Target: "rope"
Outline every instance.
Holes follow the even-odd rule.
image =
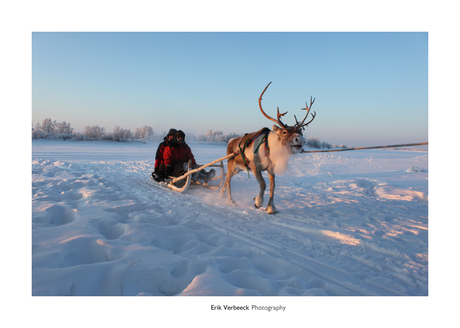
[[[409,144],[391,145],[383,146],[363,147],[345,148],[339,149],[327,150],[323,150],[307,151],[301,150],[300,154],[301,153],[307,153],[326,152],[335,152],[344,151],[357,150],[370,149],[389,148],[404,147],[413,146],[428,145],[428,141],[424,143],[415,143]]]

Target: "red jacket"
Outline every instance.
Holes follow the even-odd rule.
[[[196,162],[190,148],[187,144],[174,143],[170,143],[164,150],[163,155],[164,166],[173,166],[177,162],[188,162],[188,160],[192,160],[192,165],[196,165]]]
[[[163,155],[164,151],[167,146],[167,142],[165,141],[161,143],[157,149],[156,155],[155,158],[155,163],[154,165],[155,169],[158,169],[163,162],[164,165]]]

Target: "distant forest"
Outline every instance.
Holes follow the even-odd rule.
[[[107,132],[104,127],[94,126],[85,126],[84,132],[75,132],[70,123],[64,122],[59,123],[48,118],[32,127],[32,139],[68,140],[83,141],[94,141],[98,140],[123,142],[134,141],[158,141],[162,140],[168,132],[163,132],[157,135],[150,126],[144,126],[133,131],[117,126],[114,127],[112,132]],[[189,141],[212,142],[226,143],[231,139],[241,135],[235,133],[225,134],[221,131],[217,131],[210,129],[206,134],[197,136],[188,133],[185,140]],[[321,142],[318,138],[312,137],[307,138],[307,146],[313,148],[346,148],[346,145],[332,145],[326,142]]]

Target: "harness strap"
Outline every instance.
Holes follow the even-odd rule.
[[[250,145],[249,144],[253,142],[253,140],[251,140],[247,139],[244,143],[244,145],[242,149],[241,146],[241,142],[242,142],[244,137],[240,140],[239,147],[239,151],[242,157],[243,162],[247,169],[248,173],[248,177],[250,177],[249,170],[249,164],[247,163],[247,159],[245,155],[244,154],[246,147]],[[246,133],[245,136],[247,135]],[[248,161],[249,163],[249,160]]]
[[[259,137],[263,134],[264,135],[259,144],[254,150],[254,154],[258,151],[263,142],[264,144],[265,142],[265,154],[267,157],[270,155],[270,151],[268,143],[268,135],[271,131],[268,129],[264,129],[263,131],[251,139],[247,139],[244,143],[243,148],[241,148],[241,142],[242,142],[244,138],[242,138],[239,144],[239,150],[242,156],[242,158],[243,162],[247,169],[248,173],[248,177],[250,177],[249,171],[249,161],[244,154],[245,151],[247,147]],[[245,136],[247,135],[246,133]]]
[[[255,154],[263,143],[265,144],[265,154],[268,158],[270,154],[270,149],[268,145],[268,133],[265,133],[265,134],[261,140],[261,141],[254,151]]]

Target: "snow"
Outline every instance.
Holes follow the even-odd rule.
[[[157,186],[150,178],[157,143],[82,142],[34,140],[32,146],[32,296],[149,296],[285,296],[280,298],[226,298],[229,305],[285,306],[295,296],[428,296],[428,152],[424,150],[363,150],[346,152],[302,154],[291,157],[288,170],[276,178],[275,203],[280,214],[269,215],[253,207],[253,198],[257,195],[258,185],[253,175],[242,171],[232,179],[232,192],[236,205],[230,207],[215,189],[191,188],[186,193],[177,193]],[[225,155],[225,144],[190,143],[198,164],[205,164]],[[205,297],[207,314],[211,304],[223,304]]]

